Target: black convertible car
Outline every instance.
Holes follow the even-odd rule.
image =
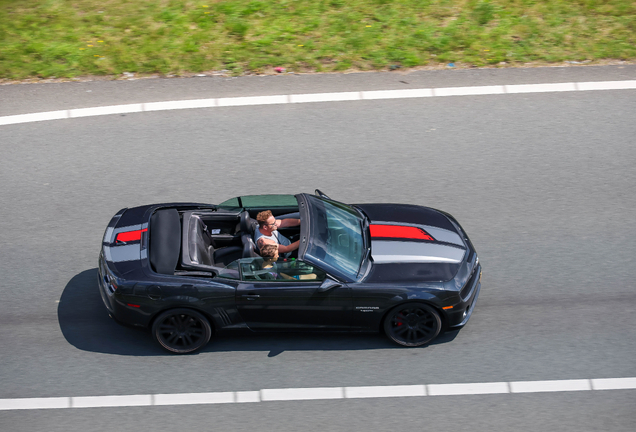
[[[332,200],[317,189],[316,194],[240,196],[217,205],[188,203],[159,204],[123,209],[111,219],[104,236],[98,266],[98,279],[101,296],[112,318],[121,323],[148,328],[162,347],[174,353],[189,353],[206,346],[213,332],[239,328],[255,331],[332,331],[383,332],[397,344],[412,347],[427,344],[442,331],[463,327],[471,316],[480,291],[481,266],[473,245],[457,221],[447,213],[422,206],[395,204],[368,204],[348,205]],[[257,253],[253,237],[257,224],[254,218],[262,210],[271,210],[274,218],[299,218],[301,225],[279,230],[283,235],[300,242],[296,257],[281,258],[275,263],[278,272],[285,274],[286,278],[279,278]]]

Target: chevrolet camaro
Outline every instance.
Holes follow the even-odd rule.
[[[193,352],[205,346],[214,333],[234,329],[247,329],[253,331],[327,331],[382,332],[392,341],[407,348],[427,345],[442,332],[463,327],[473,312],[480,291],[481,266],[473,245],[460,225],[450,214],[423,206],[403,204],[346,204],[332,200],[317,189],[315,194],[239,196],[219,204],[169,203],[121,209],[111,220],[104,235],[98,262],[98,282],[100,294],[111,317],[120,323],[149,329],[154,339],[168,351],[181,354]],[[279,232],[300,245],[291,256],[278,258],[275,272],[258,253],[254,240],[257,213],[269,209],[276,219],[296,218],[301,224],[284,224]]]

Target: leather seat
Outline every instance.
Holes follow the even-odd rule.
[[[243,244],[242,257],[244,258],[257,257],[261,256],[257,252],[256,247],[251,235],[247,234],[242,234],[241,239]]]
[[[214,242],[201,218],[188,212],[184,214],[182,266],[185,268],[200,268],[201,265],[206,266],[224,266],[241,257],[242,251],[242,247],[238,246],[229,246],[217,249]]]
[[[254,233],[258,225],[258,222],[250,217],[248,211],[243,211],[240,215],[240,231],[244,234],[249,234],[253,238]]]
[[[254,233],[258,225],[257,221],[251,218],[248,212],[245,211],[240,214],[240,222],[239,222],[241,234],[241,240],[243,245],[242,258],[257,257],[261,256],[257,252],[256,246],[253,240]]]

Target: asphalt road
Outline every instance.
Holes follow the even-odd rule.
[[[184,110],[72,119],[0,127],[0,347],[0,398],[231,391],[276,388],[419,384],[619,377],[636,377],[636,244],[630,234],[636,230],[636,146],[636,91],[596,91],[590,92],[476,96]],[[174,356],[164,353],[145,333],[120,327],[108,318],[96,288],[95,269],[102,233],[111,216],[121,208],[154,202],[185,201],[219,202],[238,194],[311,192],[318,187],[337,200],[348,202],[407,202],[439,208],[452,213],[470,234],[484,267],[480,300],[468,326],[422,349],[400,349],[377,335],[242,335],[218,337],[196,356]],[[153,430],[230,428],[236,430],[386,430],[390,428],[470,430],[592,430],[633,431],[636,390],[596,392],[288,402],[234,405],[83,409],[0,412],[0,431]],[[85,83],[32,87],[25,85],[0,87],[1,115],[29,112],[23,101],[35,94],[32,111],[89,106],[83,93],[103,92],[109,104],[171,99],[146,88],[166,86],[187,98],[243,95],[252,87],[264,94],[386,89],[392,81],[478,85],[636,78],[636,68],[523,69],[515,72],[473,71],[358,76],[362,84],[350,77],[303,77],[300,88],[287,76],[284,91],[245,78],[231,81],[228,89],[210,77],[209,86],[198,92],[187,84],[206,87],[202,80],[151,81],[127,83]]]

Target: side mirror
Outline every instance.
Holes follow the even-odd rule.
[[[318,292],[326,292],[332,289],[337,288],[342,286],[342,284],[333,280],[334,279],[326,278],[318,289]]]
[[[330,199],[328,196],[318,189],[315,189],[315,195],[321,197],[321,198]]]

